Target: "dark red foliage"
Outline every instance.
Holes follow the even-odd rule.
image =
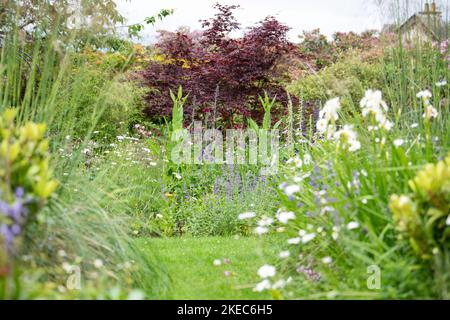
[[[214,7],[219,11],[213,19],[203,21],[204,32],[195,34],[184,31],[173,33],[164,32],[156,48],[165,56],[165,62],[153,62],[142,74],[146,85],[153,89],[148,96],[148,107],[143,111],[151,118],[170,116],[172,108],[172,102],[169,95],[169,89],[175,90],[182,85],[184,93],[189,94],[189,103],[185,110],[186,116],[197,119],[213,118],[227,128],[243,122],[243,117],[251,117],[258,121],[263,117],[263,109],[258,100],[258,95],[263,95],[265,89],[272,96],[276,95],[280,103],[274,112],[279,115],[284,112],[287,101],[287,95],[280,82],[276,66],[277,62],[295,48],[287,39],[288,27],[280,23],[273,17],[268,17],[255,26],[247,30],[241,38],[230,38],[230,33],[240,28],[233,15],[233,11],[238,6],[222,6],[218,4]]]

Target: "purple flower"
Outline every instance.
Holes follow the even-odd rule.
[[[21,235],[23,225],[25,221],[28,211],[26,206],[30,201],[24,199],[24,188],[17,188],[15,194],[16,198],[13,204],[9,205],[6,201],[0,200],[0,215],[2,215],[6,218],[6,222],[0,223],[0,236],[3,240],[9,253],[13,252],[14,248],[14,240]]]

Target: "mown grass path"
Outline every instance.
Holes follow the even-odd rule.
[[[271,299],[270,294],[253,292],[254,285],[260,280],[256,273],[259,267],[265,263],[269,256],[275,256],[277,252],[277,241],[262,253],[259,239],[251,238],[209,237],[211,238],[176,238],[142,239],[138,240],[143,250],[155,253],[159,261],[169,274],[172,281],[168,295],[160,299],[182,299],[186,300],[197,299],[227,300],[234,299]],[[213,262],[219,258],[223,263],[216,267]],[[224,258],[229,261],[225,265]]]

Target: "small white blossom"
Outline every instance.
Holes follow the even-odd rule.
[[[326,264],[331,264],[333,260],[332,259],[331,257],[324,257],[322,260],[323,263]]]
[[[256,217],[256,213],[252,212],[247,212],[240,214],[238,217],[239,220],[246,220],[251,219],[255,217]]]
[[[286,224],[291,220],[295,219],[296,218],[295,213],[292,212],[288,212],[280,210],[277,213],[277,218],[281,223]]]
[[[340,130],[334,134],[334,138],[337,142],[338,140],[339,145],[347,147],[348,151],[353,152],[358,150],[362,147],[360,143],[357,139],[357,135],[352,126],[347,125],[342,129]]]
[[[286,259],[290,256],[290,252],[288,251],[282,251],[281,253],[280,251],[279,257],[282,259]]]
[[[316,234],[312,233],[310,234],[306,234],[306,235],[302,237],[302,243],[304,244],[308,243],[313,240],[316,236]]]
[[[447,85],[447,81],[443,80],[436,83],[437,88],[438,87],[442,87]]]
[[[394,143],[393,141],[395,147],[397,147],[397,148],[403,145],[405,142],[403,139],[396,139],[395,141],[394,139]]]
[[[353,221],[353,222],[348,223],[347,225],[347,229],[349,230],[353,230],[359,228],[360,226],[358,222]]]
[[[430,99],[432,97],[432,93],[428,90],[423,90],[425,91],[422,91],[418,93],[417,94],[417,98],[428,99]]]
[[[173,173],[173,174],[177,180],[181,180],[182,178],[182,176],[178,173],[174,172],[176,173]]]
[[[270,281],[266,279],[259,283],[258,283],[254,289],[254,291],[259,292],[261,292],[265,290],[269,290],[271,287]]]
[[[288,244],[295,245],[296,245],[300,244],[301,240],[302,239],[298,237],[296,238],[288,239]]]
[[[258,226],[262,227],[266,227],[271,226],[274,222],[275,221],[271,218],[266,218],[268,217],[264,218],[259,221],[258,222]]]
[[[213,265],[216,266],[220,266],[222,263],[223,262],[219,259],[217,259],[213,261]]]
[[[276,269],[274,266],[268,265],[267,264],[258,269],[258,275],[263,279],[267,279],[275,276],[276,274]]]
[[[269,232],[269,229],[266,227],[259,226],[257,227],[256,227],[254,231],[256,235],[261,235],[265,234]]]
[[[285,191],[286,196],[291,197],[296,193],[298,193],[300,190],[300,186],[298,185],[289,185],[284,188],[284,193]]]

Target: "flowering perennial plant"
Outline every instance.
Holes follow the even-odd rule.
[[[10,259],[16,252],[18,243],[28,224],[34,220],[36,214],[57,187],[58,183],[51,178],[51,173],[49,169],[48,140],[44,138],[45,125],[29,122],[20,127],[15,125],[16,110],[8,109],[0,117],[0,253],[0,269],[10,264]]]
[[[389,206],[394,216],[396,227],[400,234],[400,237],[407,237],[412,247],[421,258],[425,259],[429,259],[434,255],[442,254],[450,249],[450,153],[445,160],[440,161],[436,164],[428,164],[408,183],[413,194],[407,195],[392,195]]]

